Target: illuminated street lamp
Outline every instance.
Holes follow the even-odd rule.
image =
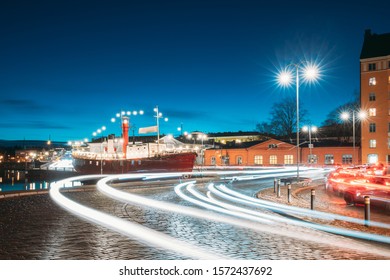
[[[278,81],[280,85],[285,87],[290,86],[293,82],[293,70],[295,70],[295,75],[296,97],[296,135],[297,141],[296,145],[297,153],[297,181],[299,181],[299,165],[300,161],[299,144],[299,92],[300,71],[304,81],[309,82],[313,82],[319,79],[319,69],[315,64],[311,63],[303,62],[304,63],[290,64],[284,68],[278,75]]]
[[[356,142],[356,130],[355,126],[356,122],[356,112],[357,114],[358,119],[362,120],[366,118],[367,115],[365,111],[361,111],[357,112],[354,110],[352,110],[352,120],[353,138],[353,159],[352,163],[355,164],[356,164],[356,148],[355,150]],[[350,113],[348,112],[342,112],[341,115],[341,119],[345,120],[345,121],[349,120],[350,116]]]
[[[307,132],[308,132],[309,136],[309,148],[310,154],[309,159],[309,163],[311,163],[313,162],[312,151],[313,146],[311,142],[311,135],[312,131],[314,133],[318,131],[316,130],[318,130],[316,126],[311,126],[312,125],[308,126],[304,126],[302,129],[302,131]]]

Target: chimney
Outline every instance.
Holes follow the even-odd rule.
[[[129,127],[129,117],[125,116],[122,116],[122,127],[123,145],[122,149],[125,159],[127,156],[127,150],[129,135],[128,137]]]

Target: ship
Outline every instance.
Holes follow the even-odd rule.
[[[150,143],[129,143],[129,118],[126,116],[122,116],[122,138],[109,137],[98,143],[87,143],[73,148],[72,155],[73,167],[79,174],[119,174],[136,173],[159,172],[192,172],[196,160],[197,154],[193,148],[171,137],[166,136],[160,139],[159,130],[157,120],[157,126],[143,128],[144,132],[156,131],[158,134],[157,141]]]

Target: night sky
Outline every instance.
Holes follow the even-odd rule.
[[[154,125],[153,109],[157,104],[160,110],[170,121],[161,124],[161,132],[179,135],[177,128],[182,125],[185,131],[219,132],[234,131],[254,131],[257,122],[268,121],[272,105],[286,95],[295,95],[294,87],[286,90],[277,86],[275,73],[284,65],[305,60],[319,63],[321,67],[321,79],[314,85],[302,84],[300,93],[301,107],[307,110],[310,123],[320,126],[330,111],[351,100],[359,89],[359,59],[365,28],[379,34],[390,32],[390,1],[265,1],[231,0],[123,1],[35,1],[1,0],[0,5],[0,139],[19,139],[65,141],[92,138],[92,132],[104,125],[108,128],[103,134],[120,133],[119,124],[109,122],[120,111],[144,110],[144,115],[131,117],[131,123],[137,128]]]

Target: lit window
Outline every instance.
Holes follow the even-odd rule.
[[[370,139],[369,142],[369,147],[372,148],[376,148],[376,139]]]
[[[325,157],[325,164],[334,164],[334,156],[331,154],[326,154]]]
[[[372,117],[376,116],[376,108],[369,108],[369,116]]]
[[[376,69],[376,63],[369,63],[369,71],[375,71]]]
[[[284,164],[293,164],[293,155],[284,155]]]
[[[370,78],[369,79],[369,85],[372,86],[376,85],[376,78],[374,77]]]
[[[388,82],[390,85],[390,74],[388,77]]]
[[[370,123],[369,126],[369,132],[373,132],[371,133],[376,132],[376,124],[374,123]]]
[[[369,96],[369,101],[375,101],[376,100],[376,96],[375,93],[370,93]]]
[[[342,164],[352,164],[352,155],[350,154],[346,154],[342,155]]]
[[[255,155],[254,160],[254,164],[258,165],[262,165],[263,163],[263,156],[261,155]]]
[[[277,164],[277,156],[275,155],[270,155],[270,164]]]

